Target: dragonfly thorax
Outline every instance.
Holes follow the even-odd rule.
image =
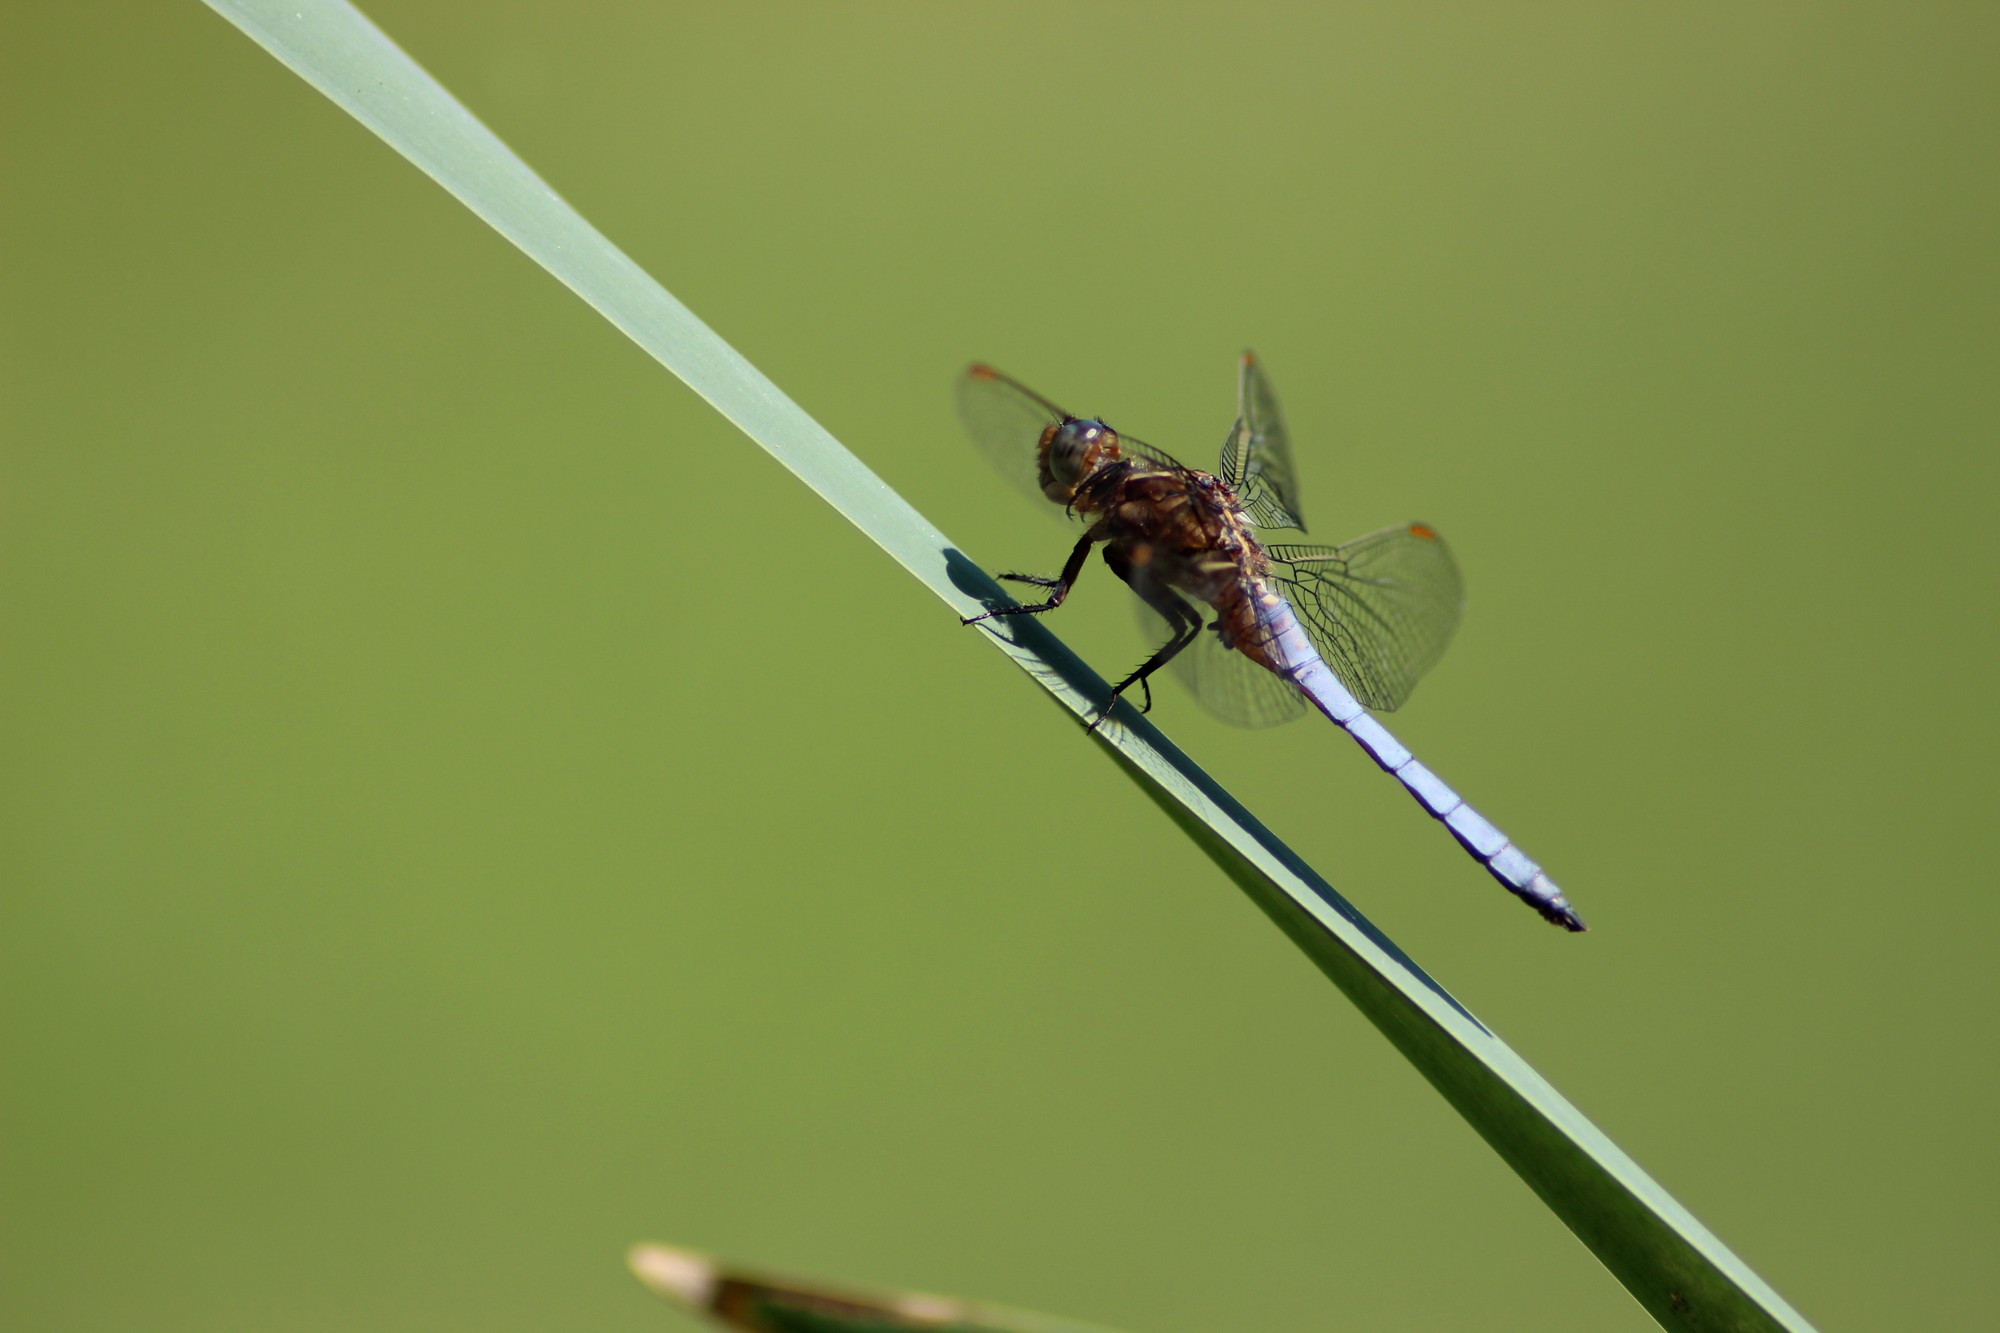
[[[1090,419],[1068,419],[1046,428],[1041,441],[1041,487],[1050,500],[1068,505],[1074,497],[1076,487],[1096,470],[1121,458],[1117,433],[1101,421]]]

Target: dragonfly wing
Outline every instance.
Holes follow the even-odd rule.
[[[1193,474],[1194,470],[1187,467],[1166,451],[1122,431],[1117,431],[1121,457],[1165,471],[1183,474]]]
[[[1218,469],[1219,475],[1235,489],[1253,522],[1262,528],[1304,530],[1298,499],[1297,476],[1281,411],[1262,366],[1253,352],[1243,352],[1239,373],[1239,415],[1226,443]]]
[[[1319,654],[1359,702],[1373,711],[1392,711],[1406,701],[1420,678],[1443,654],[1464,612],[1464,589],[1459,569],[1442,539],[1428,525],[1413,523],[1382,530],[1335,547],[1275,544],[1266,548],[1271,558],[1270,580],[1291,605]]]
[[[1067,419],[1069,414],[1049,400],[990,366],[974,363],[958,378],[957,403],[963,425],[988,459],[1024,493],[1045,507],[1049,503],[1039,484],[1039,444],[1045,428]]]
[[[1040,441],[1046,427],[1076,418],[1052,401],[990,366],[974,363],[959,378],[957,392],[958,409],[965,428],[991,462],[1021,490],[1039,503],[1049,503],[1040,486]],[[1168,453],[1123,432],[1116,432],[1122,457],[1180,474],[1190,471]]]
[[[1210,713],[1233,726],[1262,729],[1294,720],[1307,712],[1307,701],[1297,688],[1236,650],[1224,646],[1214,630],[1204,629],[1196,641],[1172,660],[1168,667]],[[1141,627],[1151,644],[1164,642],[1172,630],[1167,621],[1142,601],[1134,601]]]

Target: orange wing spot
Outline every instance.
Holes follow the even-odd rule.
[[[998,372],[991,367],[982,363],[976,363],[969,366],[967,371],[968,377],[984,380],[991,380],[999,378]]]
[[[1434,529],[1425,524],[1417,523],[1409,526],[1408,530],[1412,536],[1428,541],[1437,540],[1439,535]]]

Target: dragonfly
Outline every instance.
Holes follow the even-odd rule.
[[[1330,547],[1272,539],[1291,531],[1304,536],[1295,463],[1278,401],[1259,359],[1246,350],[1239,362],[1238,411],[1214,473],[1200,471],[1096,417],[1080,417],[990,366],[974,363],[958,379],[958,407],[965,427],[993,463],[1034,499],[1055,504],[1086,526],[1057,577],[1008,572],[997,577],[1043,590],[1041,602],[997,607],[962,621],[970,625],[1012,616],[1048,614],[1064,604],[1097,546],[1111,571],[1137,594],[1143,619],[1166,636],[1150,657],[1117,684],[1089,728],[1094,732],[1135,685],[1149,713],[1152,675],[1170,666],[1210,711],[1236,725],[1258,727],[1289,721],[1315,708],[1343,729],[1493,876],[1550,922],[1579,933],[1587,927],[1549,876],[1370,715],[1398,709],[1444,652],[1464,612],[1463,577],[1436,529],[1413,521]]]

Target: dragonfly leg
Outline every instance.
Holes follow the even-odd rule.
[[[1039,576],[1004,574],[1000,578],[1032,584],[1050,589],[1050,596],[1043,603],[996,608],[972,617],[961,617],[962,624],[969,625],[997,617],[1024,614],[1040,614],[1060,607],[1080,574],[1092,546],[1101,539],[1094,527],[1077,542],[1058,579],[1045,579]]]
[[[1137,669],[1116,685],[1098,717],[1088,729],[1095,731],[1110,714],[1120,696],[1135,683],[1141,687],[1144,700],[1141,713],[1149,712],[1151,705],[1149,677],[1170,661],[1197,638],[1204,628],[1202,617],[1191,604],[1176,592],[1150,578],[1142,568],[1134,566],[1128,554],[1115,545],[1106,548],[1105,559],[1116,574],[1170,624],[1173,636]]]

